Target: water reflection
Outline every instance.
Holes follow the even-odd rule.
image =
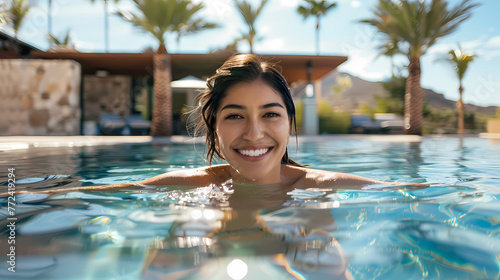
[[[409,144],[409,152],[405,154],[406,164],[407,165],[406,170],[408,170],[408,175],[413,178],[421,178],[421,175],[419,174],[419,170],[424,162],[421,149],[422,142],[412,142],[410,143]]]
[[[234,192],[227,195],[224,201],[229,202],[225,210],[193,207],[184,208],[172,224],[167,238],[155,241],[150,248],[143,272],[146,277],[168,278],[172,277],[194,279],[201,277],[205,279],[219,279],[223,278],[240,279],[245,276],[252,278],[265,271],[272,279],[283,279],[287,277],[322,279],[350,279],[347,255],[331,232],[336,230],[337,224],[332,218],[329,209],[283,206],[290,198],[280,186],[234,186]],[[236,273],[235,267],[244,267],[248,270],[244,275]],[[227,267],[226,276],[220,274],[220,267]]]

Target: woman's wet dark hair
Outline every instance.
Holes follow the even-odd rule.
[[[207,79],[207,89],[198,96],[198,105],[195,111],[197,118],[194,136],[206,135],[207,159],[210,165],[215,154],[220,159],[224,159],[216,145],[216,116],[222,100],[226,95],[226,91],[231,87],[242,82],[250,82],[258,80],[262,80],[280,94],[285,104],[286,110],[290,120],[291,132],[296,132],[295,108],[289,88],[285,79],[281,74],[281,69],[276,65],[270,62],[264,60],[259,56],[252,54],[238,54],[231,57],[218,69],[214,75]],[[281,163],[302,166],[292,160],[288,156],[288,149],[282,157]]]

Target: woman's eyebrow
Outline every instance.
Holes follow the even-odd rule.
[[[277,106],[282,108],[285,109],[280,103],[274,102],[276,103],[271,103],[263,105],[258,108],[263,109],[274,107],[276,107]]]
[[[241,105],[233,104],[227,104],[229,105],[224,105],[226,106],[222,107],[220,111],[223,111],[225,109],[246,109],[246,107]]]
[[[222,107],[220,111],[222,111],[225,109],[242,109],[242,110],[246,109],[246,107],[242,105],[232,104],[228,104],[223,107]],[[265,109],[273,107],[280,107],[284,109],[286,109],[280,103],[274,102],[275,103],[270,103],[259,106],[259,109]]]

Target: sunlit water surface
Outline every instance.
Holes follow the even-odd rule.
[[[274,186],[203,186],[192,188],[157,186],[144,189],[130,188],[113,191],[81,191],[49,196],[42,194],[16,194],[15,217],[15,273],[9,271],[9,221],[7,197],[1,197],[0,279],[350,279],[498,279],[500,274],[500,203],[496,200],[500,195],[500,142],[474,137],[425,137],[420,141],[404,141],[396,137],[343,138],[339,137],[319,137],[306,141],[301,139],[289,147],[291,157],[314,168],[349,173],[388,182],[429,183],[430,187],[419,189],[386,185],[347,189],[285,189]],[[7,168],[15,168],[16,190],[39,190],[121,183],[142,180],[168,171],[205,166],[200,156],[203,146],[181,145],[127,145],[51,148],[33,148],[0,153],[2,193],[7,189]]]

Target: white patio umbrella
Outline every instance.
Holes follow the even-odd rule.
[[[183,78],[171,82],[171,86],[173,90],[176,89],[185,89],[187,94],[187,105],[192,106],[194,105],[195,91],[199,89],[204,89],[206,86],[206,81],[203,80],[198,78],[191,75],[190,75]]]

